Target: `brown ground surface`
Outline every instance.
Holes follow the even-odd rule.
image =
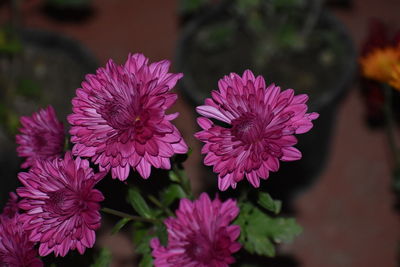
[[[363,120],[363,108],[356,85],[344,100],[339,112],[333,140],[329,163],[316,184],[297,198],[298,219],[305,231],[294,243],[283,248],[284,252],[293,253],[303,266],[309,267],[352,266],[359,267],[396,266],[396,251],[400,235],[400,224],[399,217],[392,208],[393,197],[389,190],[390,182],[390,160],[386,146],[384,133],[380,130],[371,130],[366,127]],[[72,24],[57,22],[44,17],[38,8],[40,1],[32,0],[24,2],[23,15],[23,24],[29,27],[42,28],[63,33],[80,41],[93,51],[102,64],[110,57],[121,63],[129,52],[142,52],[153,60],[172,59],[178,31],[175,0],[150,1],[128,0],[94,0],[96,8],[95,16],[83,24]],[[349,10],[333,10],[347,26],[357,46],[365,36],[368,19],[372,16],[379,17],[395,26],[400,26],[400,0],[354,0],[354,6]],[[198,182],[199,170],[198,144],[191,135],[196,129],[194,117],[189,105],[181,99],[175,107],[182,113],[176,122],[195,151],[189,161],[191,177]],[[117,249],[119,245],[126,249],[127,245],[120,240],[111,243],[113,248]],[[6,13],[0,9],[0,21],[6,17]]]

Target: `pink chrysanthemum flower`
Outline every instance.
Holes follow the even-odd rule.
[[[59,122],[52,106],[50,106],[45,109],[41,109],[39,112],[35,113],[30,117],[25,116],[21,117],[20,121],[23,127],[19,129],[21,133],[16,136],[16,141],[19,145],[17,148],[17,152],[20,157],[26,157],[26,161],[20,167],[25,168],[32,167],[37,159],[46,159],[50,160],[62,154],[65,140],[65,136],[63,124]]]
[[[4,216],[8,218],[12,218],[13,217],[19,213],[18,202],[18,197],[14,192],[10,192],[9,195],[9,199],[7,203],[3,209],[3,212],[0,216]]]
[[[266,88],[264,77],[260,76],[256,78],[251,71],[246,70],[242,77],[234,73],[221,79],[218,84],[219,91],[212,91],[212,98],[206,99],[205,105],[197,107],[197,112],[205,117],[198,118],[198,123],[203,130],[195,134],[197,138],[205,143],[201,153],[207,154],[204,160],[205,165],[213,166],[214,173],[218,173],[218,185],[220,190],[225,190],[230,186],[236,189],[236,184],[246,176],[249,182],[255,187],[259,187],[260,179],[268,179],[270,171],[277,171],[279,167],[279,161],[293,161],[301,158],[301,152],[292,146],[298,142],[294,134],[300,134],[309,131],[313,125],[311,121],[319,117],[318,113],[306,113],[308,96],[304,94],[294,96],[294,91],[290,89],[281,92],[280,88],[272,84]],[[209,118],[216,119],[230,125],[227,127],[216,125]]]
[[[29,233],[25,232],[22,224],[19,220],[19,215],[17,215],[12,218],[4,217],[0,217],[0,266],[11,267],[39,267],[44,266],[42,262],[37,256],[37,252],[34,248],[34,243],[28,240]]]
[[[71,140],[74,144],[73,153],[83,157],[92,157],[92,161],[100,165],[101,169],[111,170],[112,178],[118,178],[123,181],[128,177],[131,167],[139,172],[144,179],[150,177],[151,167],[170,169],[170,163],[169,158],[176,153],[186,153],[188,148],[178,130],[170,121],[177,117],[177,113],[166,116],[165,111],[175,103],[178,96],[170,91],[183,75],[168,73],[170,63],[166,60],[148,65],[148,59],[141,54],[130,55],[125,64],[121,66],[110,60],[105,68],[98,69],[96,75],[87,75],[86,80],[76,92],[77,96],[73,100],[73,114],[69,115],[68,120],[72,125],[70,132],[72,136]]]
[[[202,193],[199,199],[193,202],[187,199],[181,199],[179,208],[176,212],[177,218],[169,218],[164,221],[168,232],[168,244],[166,248],[162,246],[158,238],[152,239],[150,243],[153,250],[154,263],[156,267],[167,267],[184,266],[188,267],[227,266],[235,261],[232,254],[238,251],[241,246],[236,240],[240,234],[240,226],[230,224],[240,212],[235,200],[228,200],[222,203],[218,198],[212,201],[206,193]]]
[[[19,207],[27,212],[21,215],[27,230],[31,231],[29,239],[34,242],[40,242],[39,253],[41,256],[45,256],[53,252],[57,255],[65,256],[69,250],[77,249],[82,255],[86,248],[93,247],[95,240],[95,230],[100,227],[100,221],[99,204],[104,198],[101,192],[93,188],[96,183],[104,176],[104,173],[95,174],[89,165],[89,161],[78,158],[73,159],[71,153],[66,152],[64,159],[59,158],[52,161],[38,161],[34,167],[28,172],[19,173],[18,177],[24,186],[17,189],[18,195],[23,198],[19,203]]]

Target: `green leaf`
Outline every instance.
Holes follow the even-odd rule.
[[[150,244],[149,243],[153,236],[149,235],[145,235],[139,244],[136,244],[136,249],[134,250],[138,253],[143,254],[151,252]]]
[[[162,223],[160,224],[158,224],[156,230],[157,237],[158,237],[161,244],[161,245],[166,246],[167,246],[168,240],[168,235],[166,226]]]
[[[154,237],[153,230],[152,230],[150,234],[150,228],[147,227],[149,226],[141,222],[135,222],[133,225],[134,230],[133,233],[133,242],[135,246],[135,251],[140,254],[144,254],[152,252],[149,244],[150,240]]]
[[[153,215],[149,207],[144,199],[141,195],[137,188],[131,187],[128,192],[128,200],[131,205],[140,216],[147,218],[151,218],[154,216]]]
[[[106,267],[110,266],[110,265],[112,258],[111,252],[106,248],[102,248],[99,255],[98,254],[97,258],[94,263],[89,266],[91,267]]]
[[[175,171],[174,170],[170,170],[172,171],[169,171],[169,178],[172,182],[176,182],[179,183],[180,181],[179,177]]]
[[[269,238],[268,226],[271,218],[255,207],[252,207],[251,212],[247,218],[247,226],[244,230],[246,235],[246,242],[244,246],[249,252],[270,257],[275,257],[275,249]]]
[[[286,242],[284,243],[292,242],[294,238],[302,232],[302,227],[297,224],[294,218],[272,218],[268,225],[269,235],[276,243]]]
[[[113,228],[111,232],[113,234],[115,234],[119,232],[131,219],[129,218],[122,218]]]
[[[161,198],[164,205],[167,206],[171,205],[174,201],[178,199],[185,198],[186,196],[186,194],[183,189],[179,184],[172,184],[164,190],[161,195]]]
[[[278,200],[273,200],[271,196],[267,193],[263,192],[259,192],[258,202],[257,203],[262,207],[276,214],[279,214],[281,210],[282,204],[282,202]]]
[[[240,213],[238,217],[235,221],[241,228],[241,233],[239,241],[248,252],[270,257],[275,256],[275,250],[274,243],[289,242],[302,231],[302,229],[293,218],[281,218],[283,217],[272,218],[250,203],[240,203]],[[268,198],[265,194],[263,198]]]
[[[153,265],[153,261],[152,257],[150,253],[145,253],[147,254],[144,254],[139,264],[139,267],[152,267]]]

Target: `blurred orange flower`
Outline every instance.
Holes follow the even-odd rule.
[[[393,69],[391,73],[391,80],[389,82],[390,85],[395,88],[399,90],[400,90],[400,64],[397,64]]]
[[[388,83],[392,80],[392,76],[393,70],[395,66],[400,66],[400,48],[392,47],[388,47],[384,48],[380,48],[376,49],[369,53],[365,56],[360,59],[360,62],[362,70],[362,74],[367,78],[375,80],[381,82]]]

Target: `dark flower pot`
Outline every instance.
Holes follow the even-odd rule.
[[[310,112],[318,112],[321,117],[314,122],[314,127],[309,133],[298,135],[298,148],[302,151],[303,157],[299,162],[281,162],[281,167],[278,173],[272,173],[268,181],[264,181],[260,184],[275,197],[284,200],[289,200],[294,193],[310,185],[323,169],[328,158],[331,137],[334,127],[337,110],[353,79],[356,65],[356,54],[352,41],[344,27],[333,15],[327,12],[322,12],[319,23],[310,37],[317,39],[325,35],[334,40],[331,46],[328,41],[323,41],[318,45],[310,44],[311,48],[302,52],[296,52],[281,61],[272,59],[271,64],[254,73],[264,75],[267,84],[274,82],[283,89],[294,88],[297,93],[307,93],[310,97],[308,103]],[[251,44],[252,40],[239,28],[232,42],[234,45],[211,52],[197,44],[204,34],[204,29],[229,18],[220,8],[186,25],[181,35],[177,49],[176,62],[177,70],[185,74],[180,85],[180,89],[184,96],[196,106],[203,104],[205,98],[210,97],[211,90],[217,89],[217,80],[232,72],[242,74],[245,69],[254,69],[250,58],[254,56]],[[330,66],[319,65],[318,55],[322,55],[327,50],[334,59]],[[309,85],[301,79],[314,81]]]
[[[72,0],[74,1],[68,0],[69,1],[61,0],[47,0],[44,4],[42,10],[47,16],[53,19],[58,21],[69,22],[73,22],[77,23],[82,22],[90,18],[95,12],[93,5],[91,0]]]
[[[97,61],[88,50],[75,41],[59,34],[38,30],[23,30],[17,35],[21,38],[22,50],[16,57],[12,64],[7,57],[0,56],[0,73],[16,72],[17,80],[26,80],[33,84],[32,91],[25,95],[16,94],[12,105],[14,108],[13,112],[16,116],[27,115],[29,116],[40,108],[50,104],[55,108],[57,116],[64,124],[66,131],[68,128],[66,121],[66,115],[71,114],[71,100],[74,95],[76,88],[80,86],[85,74],[94,72],[97,66]],[[5,131],[3,125],[0,125],[0,142],[1,146],[0,155],[0,176],[2,180],[0,190],[0,206],[1,208],[8,198],[8,192],[15,190],[18,183],[17,174],[20,171],[27,171],[20,169],[21,159],[19,159],[16,153],[16,149],[15,136],[11,135]],[[4,88],[0,88],[0,92],[4,92]],[[14,67],[10,66],[14,63]]]

